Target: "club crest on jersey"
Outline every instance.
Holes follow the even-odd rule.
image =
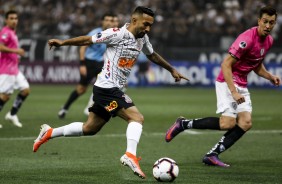
[[[247,45],[248,44],[244,41],[241,41],[239,44],[240,49],[241,48],[245,48]]]
[[[124,98],[127,103],[132,103],[132,102],[131,98],[127,95],[125,93],[122,97]]]
[[[264,52],[264,48],[263,47],[260,51],[261,56],[263,56]]]
[[[118,103],[115,101],[111,101],[113,102],[109,102],[111,103],[104,108],[109,112],[113,111],[114,110],[118,107]]]

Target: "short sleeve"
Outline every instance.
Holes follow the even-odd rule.
[[[0,44],[2,44],[6,45],[9,41],[10,37],[9,33],[5,32],[0,32]]]
[[[120,33],[119,28],[111,28],[106,30],[105,30],[97,33],[93,35],[92,36],[92,41],[94,44],[101,43],[111,44],[115,42],[115,40],[117,40],[119,33],[118,35],[119,31]]]
[[[237,38],[233,43],[229,49],[229,52],[230,54],[238,59],[240,59],[252,46],[252,37],[249,32],[245,32],[241,34],[237,37]]]
[[[149,36],[148,38],[147,33],[144,37],[144,44],[142,50],[142,52],[146,55],[151,55],[154,51],[152,45],[149,40]]]

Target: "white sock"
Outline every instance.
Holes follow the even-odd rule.
[[[83,123],[81,122],[74,122],[72,123],[61,127],[55,128],[53,129],[52,133],[51,138],[65,136],[65,137],[74,136],[82,136],[83,134]]]
[[[89,100],[86,108],[88,109],[89,108],[93,105],[94,101],[93,103],[93,93],[92,93]]]
[[[127,139],[127,148],[126,152],[130,152],[132,154],[136,156],[137,149],[137,145],[139,142],[142,132],[142,124],[135,122],[130,122],[128,125],[126,133]]]

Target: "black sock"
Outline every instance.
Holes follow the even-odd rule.
[[[6,102],[1,99],[0,100],[0,111],[3,109],[4,105]]]
[[[63,108],[67,110],[68,110],[71,104],[80,96],[75,89],[70,95],[66,103]]]
[[[217,155],[223,152],[229,148],[245,134],[245,131],[237,125],[235,127],[225,133],[221,139],[207,154],[208,156],[213,155]]]
[[[19,93],[14,101],[11,111],[11,115],[15,115],[17,113],[21,106],[23,102],[26,98],[28,96],[24,96],[20,94]]]
[[[219,119],[220,118],[214,117],[206,117],[208,118],[196,119],[190,120],[186,120],[182,121],[182,127],[185,129],[193,128],[194,129],[205,129],[220,130]]]

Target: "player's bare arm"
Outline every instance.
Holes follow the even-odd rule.
[[[181,79],[185,79],[185,80],[189,81],[189,79],[185,77],[181,74],[175,69],[163,58],[158,54],[158,53],[154,52],[150,55],[147,55],[148,59],[158,65],[163,67],[164,68],[168,70],[175,79],[175,82],[177,82],[181,80]]]
[[[229,54],[227,56],[222,63],[221,66],[225,81],[227,83],[228,87],[231,92],[232,96],[237,103],[240,104],[244,102],[245,102],[245,100],[243,96],[239,93],[237,91],[233,81],[232,74],[232,65],[236,63],[237,59]]]
[[[92,39],[92,37],[90,36],[80,36],[78,37],[77,37],[69,39],[64,40],[54,39],[50,39],[48,42],[50,50],[51,49],[54,47],[66,46],[69,45],[80,46],[93,44]]]
[[[2,44],[0,44],[0,52],[6,52],[15,53],[21,56],[24,56],[25,55],[25,51],[21,48],[12,49],[14,48],[9,48]]]
[[[85,76],[87,75],[87,69],[85,65],[85,54],[87,47],[88,46],[81,46],[79,50],[80,64],[80,65],[79,69],[81,74]]]
[[[277,76],[273,75],[267,71],[263,63],[261,63],[254,71],[256,74],[270,81],[271,81],[272,84],[276,86],[279,86],[281,83],[281,79]]]

